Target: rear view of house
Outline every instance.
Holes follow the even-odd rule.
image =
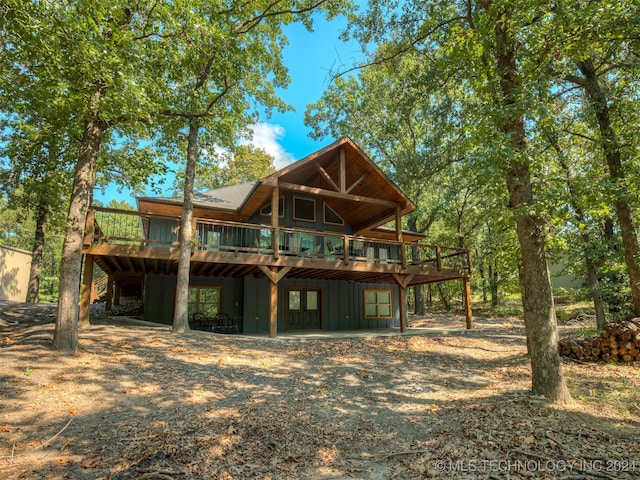
[[[190,267],[189,316],[200,314],[209,317],[218,314],[230,319],[237,330],[246,333],[268,332],[272,337],[283,331],[382,328],[398,325],[406,330],[406,292],[408,286],[461,279],[468,297],[471,264],[468,250],[427,245],[420,235],[402,230],[402,217],[416,209],[415,205],[350,139],[344,138],[261,180],[196,194],[194,200],[194,235]],[[143,293],[145,320],[169,324],[173,319],[182,198],[137,198],[138,212],[94,208],[89,217],[85,242],[85,278],[89,278],[94,261],[108,274],[110,291],[127,284],[139,284]],[[88,314],[88,296],[83,293],[83,315]]]

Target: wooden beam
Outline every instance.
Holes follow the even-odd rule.
[[[114,281],[112,275],[108,275],[107,286],[105,301],[105,315],[111,315],[112,313],[113,286]]]
[[[90,316],[91,294],[93,278],[94,257],[91,255],[85,255],[84,271],[82,281],[81,300],[79,314],[79,326],[85,327],[90,325]]]
[[[464,303],[465,311],[466,329],[473,329],[473,320],[471,300],[471,295],[470,282],[469,277],[463,277],[462,281],[463,285]]]
[[[395,208],[397,203],[387,200],[376,198],[367,197],[359,195],[354,195],[344,192],[336,192],[329,190],[286,182],[281,182],[280,187],[287,190],[296,191],[317,195],[321,195],[327,197],[338,198],[344,200],[348,200],[356,202],[370,203]]]
[[[404,288],[408,288],[407,287],[411,281],[413,279],[414,275],[403,275],[396,273],[391,273],[392,277],[395,279],[398,284]]]
[[[340,191],[339,187],[338,186],[322,166],[316,162],[314,162],[314,164],[316,168],[325,179],[333,186],[336,191]]]
[[[413,278],[413,275],[402,275],[395,273],[391,273],[392,277],[395,279],[399,286],[399,292],[398,299],[399,297],[400,320],[400,331],[403,333],[407,331],[408,321],[407,296],[407,287]]]
[[[368,173],[365,173],[359,177],[348,189],[347,188],[345,193],[350,193],[356,186],[360,185],[363,180],[368,176]]]
[[[122,288],[120,284],[118,283],[116,283],[114,287],[114,305],[120,305],[121,290]]]
[[[280,190],[277,184],[272,191],[271,210],[271,223],[273,228],[272,233],[272,237],[273,255],[276,261],[279,257],[279,194]]]
[[[400,330],[402,334],[407,331],[408,320],[407,297],[407,288],[401,285],[399,287],[399,299],[400,321]]]
[[[136,269],[130,257],[125,257],[125,260],[129,268],[129,272],[131,273],[135,273]]]
[[[339,157],[339,174],[340,192],[346,192],[346,157],[344,148],[341,147]]]
[[[278,285],[277,281],[270,281],[270,306],[269,329],[269,336],[273,338],[277,337],[277,328],[278,306]],[[277,267],[272,267],[271,271],[277,278]]]
[[[276,284],[290,271],[292,267],[284,267],[280,269],[277,267],[272,267],[270,268],[266,266],[262,265],[258,265],[258,268],[268,277],[271,282]]]

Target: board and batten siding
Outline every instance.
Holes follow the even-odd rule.
[[[318,288],[321,292],[321,308],[324,330],[340,330],[386,328],[399,325],[398,287],[394,285],[364,284],[345,281],[320,281],[284,279],[278,284],[278,332],[285,332],[285,325],[287,290],[294,288]],[[270,288],[268,279],[248,277],[243,279],[223,278],[191,277],[191,285],[209,285],[221,287],[221,311],[235,318],[242,318],[243,333],[269,333]],[[147,275],[145,289],[146,293],[144,313],[145,320],[169,325],[172,323],[175,297],[175,277],[170,275]],[[393,305],[393,320],[365,320],[364,315],[364,289],[388,289],[392,291]]]
[[[171,275],[146,275],[144,307],[144,317],[146,321],[171,325],[173,320],[174,305],[175,299],[176,277]],[[197,277],[190,277],[190,286],[221,286],[221,300],[220,311],[226,313],[233,318],[242,318],[243,294],[243,280],[231,278]]]
[[[162,242],[178,242],[179,220],[151,218],[150,220],[148,237],[150,241],[149,245],[158,247],[163,246],[167,246],[169,245],[157,244],[153,244],[153,239]]]
[[[26,300],[32,257],[30,252],[12,247],[4,246],[0,245],[0,300],[8,300],[21,302],[25,302]]]

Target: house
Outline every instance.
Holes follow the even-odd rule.
[[[382,328],[398,326],[405,331],[407,327],[406,291],[413,285],[461,279],[469,299],[470,255],[468,250],[427,245],[421,235],[402,230],[402,216],[415,210],[415,204],[348,138],[344,138],[261,180],[195,194],[192,255],[190,264],[189,315],[201,313],[209,317],[218,314],[231,318],[237,330],[246,333],[269,333],[272,337],[283,331]],[[84,278],[90,279],[94,261],[109,275],[109,290],[137,282],[143,290],[145,320],[170,324],[173,318],[178,252],[178,234],[182,209],[182,198],[137,198],[137,211],[123,211],[94,207],[89,215],[83,251],[86,257]],[[83,290],[81,315],[88,315],[89,295]],[[471,325],[471,312],[468,308],[467,323]]]

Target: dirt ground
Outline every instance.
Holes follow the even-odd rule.
[[[555,407],[530,394],[530,371],[521,320],[513,318],[476,318],[476,329],[464,331],[462,317],[445,313],[412,320],[412,325],[433,328],[425,335],[339,339],[289,340],[211,334],[202,332],[181,336],[171,334],[168,328],[129,324],[120,318],[106,318],[97,305],[92,313],[92,328],[80,332],[81,349],[76,356],[65,356],[50,349],[56,305],[31,305],[0,302],[0,478],[7,479],[366,479],[375,480],[444,478],[495,479],[562,478],[566,480],[640,478],[640,368],[636,365],[563,363],[565,375],[575,401],[572,406]],[[559,328],[568,335],[582,327],[576,323]]]

